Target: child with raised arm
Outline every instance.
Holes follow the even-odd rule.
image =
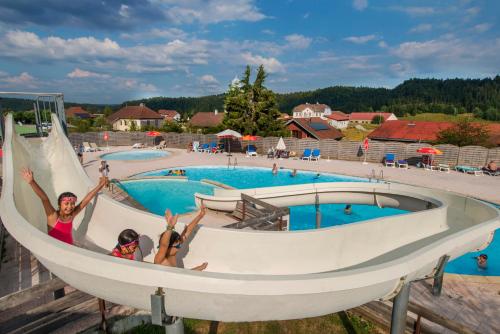
[[[204,216],[206,212],[206,208],[202,206],[198,214],[185,228],[181,234],[177,233],[175,230],[175,226],[177,222],[178,215],[173,216],[168,208],[165,212],[165,217],[167,224],[167,230],[160,236],[159,249],[154,259],[154,263],[168,266],[177,267],[176,255],[184,242],[188,239],[190,235],[200,221]],[[202,264],[191,269],[194,270],[203,271],[209,263],[205,262]]]
[[[83,210],[104,186],[106,181],[102,178],[98,185],[86,195],[80,203],[76,205],[77,196],[70,192],[65,192],[59,195],[58,200],[58,204],[59,208],[56,210],[52,205],[48,197],[42,188],[37,183],[34,178],[32,171],[24,167],[21,173],[23,178],[32,188],[36,194],[41,199],[47,218],[48,234],[53,237],[69,244],[73,244],[73,235],[72,237],[73,221],[75,216]]]

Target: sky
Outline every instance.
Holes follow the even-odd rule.
[[[240,77],[248,63],[254,71],[262,63],[268,73],[267,86],[279,93],[302,91],[339,85],[392,88],[410,78],[476,78],[493,77],[500,73],[500,0],[339,0],[151,0],[147,1],[111,0],[102,1],[84,0],[75,1],[61,0],[0,0],[0,91],[63,92],[66,101],[105,104],[156,96],[200,96],[223,93],[236,75]]]

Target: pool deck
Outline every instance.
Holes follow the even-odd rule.
[[[385,167],[380,164],[337,160],[314,162],[304,161],[297,159],[268,159],[264,157],[246,157],[242,154],[232,154],[231,163],[236,159],[239,166],[271,167],[275,162],[280,167],[293,169],[332,173],[366,178],[374,172],[377,177],[382,172],[385,180],[421,186],[448,190],[500,204],[500,177],[470,175],[452,171],[448,173],[435,171],[429,171],[416,168],[404,169]],[[417,282],[412,285],[411,301],[431,309],[441,315],[459,322],[480,333],[500,333],[500,318],[497,313],[500,308],[500,277],[488,277],[446,274],[442,296],[436,298],[430,293],[432,280]],[[173,154],[165,158],[142,161],[109,161],[111,178],[123,179],[135,174],[153,170],[182,166],[213,165],[228,166],[228,157],[224,154],[189,153],[180,149],[166,149]],[[99,175],[99,157],[103,152],[84,154],[84,168],[91,179],[97,182]],[[200,223],[220,228],[220,215],[214,213],[206,216]],[[111,147],[109,152],[131,149],[130,147]],[[181,216],[181,221],[189,221],[190,214]],[[443,333],[453,333],[437,326],[437,331]]]

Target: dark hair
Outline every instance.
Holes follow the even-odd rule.
[[[346,209],[350,209],[351,208],[351,204],[347,204],[345,208]]]
[[[485,259],[486,261],[488,258],[489,257],[485,254],[480,254],[479,257],[481,257]]]
[[[171,234],[169,242],[168,248],[172,247],[175,242],[180,241],[181,237],[179,233],[175,231],[172,231]],[[163,232],[160,236],[160,241],[163,236],[165,232]]]
[[[131,229],[125,229],[120,233],[118,237],[118,241],[119,245],[124,245],[131,242],[135,241],[139,239],[139,234],[135,231]]]
[[[72,197],[77,198],[77,197],[74,193],[70,192],[64,192],[60,194],[58,198],[58,205],[60,206],[61,203],[63,198],[68,197]]]

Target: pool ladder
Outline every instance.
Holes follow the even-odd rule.
[[[371,181],[374,180],[378,183],[382,181],[384,181],[384,176],[382,168],[379,172],[378,177],[376,174],[375,169],[372,169],[372,171],[370,175],[368,175],[369,181],[369,182],[373,182]]]
[[[231,156],[228,157],[228,162],[227,166],[228,170],[231,166],[232,164],[233,168],[234,170],[238,164],[237,161],[237,157],[235,157],[233,162],[231,165]]]

